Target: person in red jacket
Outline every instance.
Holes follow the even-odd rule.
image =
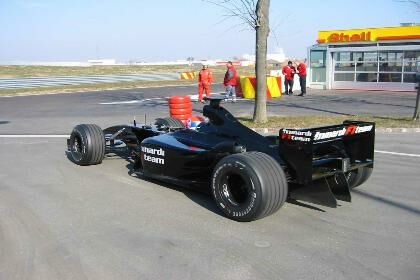
[[[212,82],[213,78],[212,75],[212,71],[209,69],[207,64],[203,64],[202,70],[200,70],[198,77],[198,100],[199,102],[203,102],[203,91],[205,91],[206,96],[209,97],[210,95],[210,89]]]
[[[306,65],[302,62],[298,62],[297,69],[299,77],[299,79],[301,90],[301,94],[297,95],[300,96],[305,96],[306,92],[306,75],[307,77]]]
[[[238,77],[236,69],[233,65],[231,61],[228,61],[226,65],[227,66],[227,70],[225,74],[224,81],[224,86],[226,86],[226,99],[230,99],[228,98],[231,97],[232,102],[236,102],[236,93],[237,77]]]
[[[293,93],[294,74],[296,73],[296,69],[295,68],[292,64],[292,61],[288,61],[288,64],[282,68],[282,73],[285,77],[284,86],[285,84],[285,94],[288,95],[292,95]]]

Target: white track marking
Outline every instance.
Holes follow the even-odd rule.
[[[192,101],[198,101],[198,94],[192,94],[194,95],[189,95]],[[225,92],[219,92],[215,93],[211,93],[210,95],[220,95],[224,93]]]
[[[131,100],[127,101],[114,102],[110,102],[98,103],[101,105],[110,105],[125,104],[133,104],[142,102],[144,100]]]
[[[375,150],[375,153],[378,153],[387,154],[400,156],[415,157],[420,157],[420,154],[414,154],[402,153],[386,151]]]
[[[152,98],[140,99],[123,101],[109,102],[97,103],[100,105],[116,105],[131,104],[135,104],[149,101],[158,100],[166,100],[170,97],[155,97],[157,98]],[[192,101],[198,101],[198,94],[192,94],[194,95],[189,95]],[[219,92],[215,93],[211,93],[211,95],[222,95],[225,93],[223,92]],[[237,101],[245,101],[248,99],[238,98]]]
[[[68,138],[71,136],[69,135],[42,135],[30,134],[28,135],[0,135],[0,138]]]
[[[149,98],[137,100],[120,101],[114,102],[110,102],[98,103],[101,105],[109,105],[126,104],[132,104],[146,102],[146,101],[159,100],[166,99],[163,97],[159,97],[155,98]]]

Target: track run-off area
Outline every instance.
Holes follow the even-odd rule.
[[[173,95],[195,95],[195,85],[154,89],[144,89],[0,98],[0,279],[296,279],[417,279],[420,274],[420,193],[418,168],[420,164],[420,133],[377,133],[375,143],[375,164],[372,178],[352,192],[352,203],[340,202],[336,209],[289,200],[275,215],[254,222],[240,223],[225,218],[208,195],[153,181],[145,180],[129,174],[129,162],[119,157],[108,157],[99,165],[84,167],[73,164],[66,156],[66,139],[75,125],[81,123],[95,123],[103,127],[132,122],[134,115],[138,122],[152,123],[155,118],[168,115],[166,97]],[[292,115],[337,114],[365,114],[372,111],[385,116],[387,111],[402,115],[412,114],[415,95],[410,93],[350,92],[314,92],[303,98],[291,96],[269,101],[268,110],[270,114]],[[253,107],[252,100],[224,104],[235,115],[251,114]],[[194,103],[193,109],[197,114],[201,114],[202,104]],[[214,86],[214,92],[222,92],[222,86]]]

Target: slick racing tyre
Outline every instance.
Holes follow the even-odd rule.
[[[190,96],[172,96],[170,97],[169,98],[169,104],[187,104],[191,103],[191,99]]]
[[[173,104],[170,104],[170,108],[171,110],[174,109],[187,109],[192,110],[193,106],[192,107],[192,103],[182,103],[178,104],[177,103]]]
[[[173,115],[191,115],[192,113],[192,109],[190,108],[188,109],[170,109],[170,114]]]
[[[368,180],[371,175],[373,171],[373,168],[363,167],[358,168],[358,169],[351,171],[346,175],[347,179],[350,189],[356,188]]]
[[[181,128],[185,127],[181,120],[174,118],[168,117],[170,118],[159,118],[155,120],[155,124],[156,126],[165,127],[170,129],[177,128]]]
[[[100,164],[104,158],[105,152],[105,138],[102,129],[98,126],[94,124],[80,124],[75,127],[72,132],[70,138],[70,153],[73,160],[76,164],[85,166],[86,165],[91,165]]]
[[[245,153],[230,155],[222,159],[216,166],[213,171],[211,184],[212,188],[212,193],[217,205],[228,218],[238,221],[245,222],[256,220],[275,213],[286,201],[288,193],[288,186],[284,172],[278,163],[270,156],[264,153],[258,152]]]

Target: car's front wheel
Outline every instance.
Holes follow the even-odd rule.
[[[72,132],[70,138],[69,149],[73,162],[79,165],[91,165],[100,164],[104,158],[105,152],[105,138],[102,129],[98,126],[94,124],[80,124],[75,127]]]
[[[264,153],[258,152],[250,152],[231,155],[221,159],[214,169],[212,177],[212,193],[217,205],[227,217],[239,221],[253,221],[270,215],[274,213],[283,205],[287,198],[288,190],[288,186],[284,172],[276,160]]]

